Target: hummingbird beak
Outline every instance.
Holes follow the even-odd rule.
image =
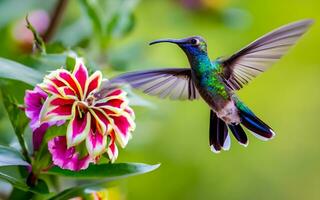
[[[149,45],[153,45],[154,44],[166,42],[170,43],[179,44],[177,45],[182,44],[186,42],[186,39],[158,39],[160,40],[156,40],[149,43]]]

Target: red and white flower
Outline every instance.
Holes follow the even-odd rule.
[[[131,132],[135,129],[134,116],[134,112],[129,106],[126,92],[120,89],[112,89],[104,98],[98,99],[94,95],[98,90],[102,81],[102,75],[100,71],[95,72],[89,76],[87,69],[80,59],[76,59],[76,64],[72,73],[64,69],[60,69],[53,71],[45,77],[43,83],[37,85],[50,96],[44,102],[40,112],[39,120],[39,124],[61,121],[68,123],[66,135],[57,137],[49,141],[49,150],[52,155],[52,159],[54,164],[62,168],[73,170],[78,170],[87,168],[90,162],[96,162],[102,154],[107,153],[112,163],[118,157],[117,141],[121,147],[125,147],[131,137]],[[82,153],[76,151],[80,148]]]

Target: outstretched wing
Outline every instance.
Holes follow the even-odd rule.
[[[225,82],[230,88],[234,90],[238,90],[246,84],[252,79],[270,67],[270,66],[284,55],[292,45],[294,45],[299,38],[304,34],[313,22],[313,20],[304,20],[296,22],[281,27],[261,37],[253,42],[230,57],[226,59],[220,61],[224,69],[222,75],[221,75]]]
[[[187,99],[192,100],[199,98],[199,94],[191,78],[191,69],[185,68],[168,68],[166,69],[148,70],[144,71],[132,72],[121,75],[110,80],[110,84],[128,84],[135,88],[142,90],[144,93],[162,98],[166,98],[183,100]]]

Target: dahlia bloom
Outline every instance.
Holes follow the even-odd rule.
[[[98,91],[102,81],[102,75],[100,71],[96,71],[90,77],[86,68],[80,59],[76,59],[76,64],[72,73],[64,69],[58,69],[45,76],[43,83],[38,85],[41,90],[42,100],[37,102],[37,108],[40,107],[34,115],[26,113],[31,120],[31,128],[33,124],[50,126],[55,125],[59,122],[63,122],[68,123],[66,133],[54,138],[48,142],[48,149],[52,156],[53,164],[65,169],[78,170],[87,168],[90,163],[96,163],[105,152],[113,163],[117,157],[118,152],[116,140],[121,147],[125,147],[131,137],[131,132],[135,129],[134,116],[133,110],[129,107],[126,93],[120,89],[115,89],[111,90],[102,98],[97,98],[94,93]],[[32,104],[32,98],[26,98],[26,105]]]

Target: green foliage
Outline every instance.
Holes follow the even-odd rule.
[[[49,197],[48,200],[62,200],[69,199],[73,197],[77,197],[81,196],[82,197],[88,194],[88,190],[91,191],[98,191],[102,189],[110,188],[110,187],[114,186],[114,183],[107,182],[103,181],[100,181],[92,183],[86,184],[85,184],[66,189],[59,193],[55,195]]]
[[[42,81],[43,75],[39,72],[14,61],[3,58],[0,58],[0,78],[11,79],[21,81],[30,85],[35,85],[40,82]]]
[[[51,168],[48,172],[45,172],[48,174],[66,176],[64,177],[69,177],[85,179],[99,179],[103,178],[106,180],[112,180],[120,178],[124,178],[130,176],[146,173],[152,171],[156,169],[160,166],[159,164],[155,165],[150,165],[138,163],[113,163],[115,164],[110,164],[90,165],[87,169],[83,170],[77,171],[64,170],[60,168],[56,167]]]
[[[33,187],[27,185],[27,178],[26,176],[28,172],[27,172],[26,168],[19,167],[15,166],[9,166],[7,167],[0,167],[0,179],[10,183],[13,186],[23,191],[26,191],[31,192],[35,194],[46,194],[49,192],[48,188],[46,184],[43,180],[39,179],[37,185]]]
[[[0,145],[0,167],[5,166],[30,166],[30,164],[24,160],[24,159],[20,152],[13,148],[9,147],[7,147]]]
[[[123,0],[115,1],[109,0],[103,1],[99,0],[97,1],[81,0],[81,2],[85,11],[91,22],[93,29],[96,34],[102,49],[108,48],[110,41],[114,38],[119,38],[124,36],[128,34],[132,30],[134,23],[133,11],[139,0]]]
[[[9,116],[12,126],[13,127],[18,140],[23,152],[23,154],[25,158],[29,163],[30,161],[23,134],[26,127],[28,123],[28,120],[25,114],[22,110],[23,108],[19,106],[16,100],[8,91],[3,88],[2,89],[2,94],[3,102]]]
[[[41,54],[46,54],[46,47],[44,42],[41,36],[40,35],[35,29],[30,22],[28,18],[28,15],[26,18],[27,26],[27,28],[32,32],[34,39],[34,47],[38,50],[39,50]]]
[[[90,190],[97,191],[114,186],[114,183],[110,182],[110,181],[128,177],[149,172],[154,170],[158,168],[161,164],[154,165],[150,165],[138,163],[117,163],[113,164],[108,164],[92,165],[87,169],[76,172],[68,170],[65,170],[55,167],[51,169],[46,173],[54,175],[59,175],[71,178],[90,179],[95,179],[100,180],[94,182],[88,183],[67,189],[56,195],[48,199],[52,200],[59,200],[66,199],[77,196],[83,196],[87,190],[92,189]]]

